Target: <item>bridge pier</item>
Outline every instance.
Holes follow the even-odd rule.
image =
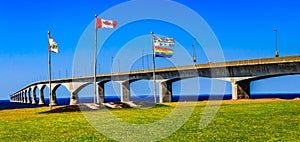
[[[121,102],[126,102],[130,101],[130,81],[125,81],[120,83],[120,87],[121,95],[120,93],[121,97]]]
[[[167,102],[171,102],[172,100],[172,82],[170,81],[162,81],[164,82],[160,82],[159,85],[159,103]]]
[[[21,103],[22,101],[22,94],[20,92],[18,96],[19,96],[18,100],[19,98],[18,102]]]
[[[76,92],[71,92],[70,103],[70,105],[75,105],[79,103],[78,98],[78,93]]]
[[[24,94],[25,93],[21,92],[21,103],[24,103]]]
[[[21,92],[20,95],[20,103],[23,103],[24,99],[23,100],[24,95],[23,97],[23,92]]]
[[[31,104],[31,91],[30,93],[31,89],[30,89],[26,92],[28,92],[28,96],[27,101],[28,104]]]
[[[18,93],[17,98],[17,102],[21,103],[20,102],[21,98],[20,100],[21,96],[20,93]]]
[[[102,82],[98,83],[97,87],[98,85],[98,103],[101,104],[105,102],[104,97],[104,91],[105,87],[104,86],[105,82]]]
[[[51,101],[48,103],[52,105],[52,106],[56,106],[57,104],[56,94],[56,90],[55,89],[51,90],[52,92],[52,98],[49,93],[50,99]]]
[[[45,105],[44,97],[44,93],[43,89],[40,89],[39,100],[38,106],[39,105]]]
[[[242,99],[249,99],[250,97],[250,81],[232,81],[232,98],[233,100]]]
[[[32,102],[32,104],[36,104],[36,89],[33,89]]]
[[[27,103],[27,91],[25,91],[24,94],[23,103]]]

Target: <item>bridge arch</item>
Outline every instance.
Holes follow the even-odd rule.
[[[31,95],[32,93],[31,92],[32,90],[30,86],[27,90],[26,88],[27,92],[27,97],[28,95],[27,99],[27,103],[30,104],[32,103],[32,99]]]
[[[22,92],[24,92],[24,99],[23,103],[27,103],[27,90],[26,89]]]
[[[72,87],[69,86],[72,86],[72,83],[53,83],[52,86],[53,86],[52,88],[52,92],[53,98],[52,102],[56,102],[54,103],[60,105],[65,105],[70,104],[72,97]],[[65,99],[66,95],[67,93],[67,96],[68,100]],[[77,98],[72,98],[75,99],[77,100]],[[59,98],[61,99],[58,99]]]
[[[300,74],[300,73],[290,72],[292,73],[286,72],[282,73],[270,74],[265,74],[260,76],[256,76],[242,77],[229,77],[221,79],[222,80],[228,81],[232,83],[232,99],[246,99],[250,98],[250,84],[251,82],[265,79],[277,77],[292,75],[295,75]]]
[[[39,84],[40,85],[37,85],[38,90],[39,88],[39,100],[38,105],[45,105],[44,91],[44,90],[46,86],[45,84]]]
[[[243,80],[245,81],[255,81],[271,78],[284,76],[295,75],[299,75],[300,73],[284,73],[282,74],[277,74],[271,75],[267,75],[255,77],[256,76],[246,79]]]
[[[38,87],[37,86],[33,86],[32,89],[32,104],[36,104],[37,102],[36,91]]]
[[[299,97],[299,95],[297,95],[300,91],[298,83],[300,76],[300,74],[280,74],[282,75],[270,76],[251,80],[251,88],[253,88],[256,90],[251,89],[251,94],[248,94],[253,98],[258,98],[267,97],[271,94],[273,94],[269,97],[273,97],[285,99],[291,99],[297,97]],[[283,86],[282,81],[286,83]],[[286,89],[286,86],[289,86],[288,89]]]
[[[174,101],[173,98],[173,83],[180,81],[181,81],[181,86],[184,85],[182,81],[186,80],[187,79],[198,79],[199,81],[199,76],[197,76],[181,77],[181,78],[177,76],[176,77],[169,79],[160,79],[158,80],[159,86],[159,102],[161,103],[166,102],[170,102]],[[192,84],[197,86],[195,87],[200,87],[200,84],[197,83],[200,81],[194,82],[193,80]],[[198,96],[195,96],[195,98],[191,98],[196,101],[197,101]],[[199,90],[200,89],[194,88],[195,89]],[[189,88],[187,87],[182,87],[185,88]],[[184,91],[184,92],[186,91],[182,90],[180,91]],[[179,100],[181,98],[180,96]]]
[[[145,102],[150,103],[154,102],[154,96],[157,101],[158,100],[161,98],[161,93],[162,91],[160,90],[162,83],[163,82],[167,82],[170,80],[164,79],[158,75],[157,77],[156,75],[156,81],[155,86],[157,89],[156,88],[156,92],[155,97],[153,93],[154,93],[153,86],[154,88],[153,80],[152,76],[144,79],[138,79],[131,82],[132,84],[133,85],[129,87],[132,88],[131,95],[135,95],[136,96],[135,101],[138,102]],[[140,93],[137,93],[135,92],[135,88],[136,89],[138,90],[136,91]],[[142,87],[144,87],[143,89],[139,89]],[[141,96],[137,95],[139,94],[143,95]],[[157,84],[159,87],[157,88]],[[145,88],[146,86],[146,90]],[[170,87],[169,89],[171,89]],[[142,90],[144,91],[141,91]]]
[[[83,83],[76,87],[78,88],[74,89],[74,91],[72,92],[76,93],[80,92],[82,89],[91,84],[93,84],[93,82],[85,82],[87,83]]]

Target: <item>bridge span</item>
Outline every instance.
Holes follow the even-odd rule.
[[[159,102],[168,102],[172,101],[172,83],[183,79],[199,77],[213,78],[231,82],[232,86],[232,99],[240,99],[249,98],[250,94],[250,85],[251,81],[280,76],[298,74],[300,73],[300,56],[285,56],[287,57],[266,58],[234,61],[202,64],[187,66],[182,66],[156,69],[157,82],[159,83]],[[110,81],[115,81],[120,83],[121,99],[122,102],[130,101],[130,84],[135,81],[140,80],[152,80],[153,69],[149,70],[140,70],[136,71],[97,75],[98,95],[98,103],[104,102],[104,84]],[[70,93],[70,106],[79,103],[78,96],[78,92],[89,84],[93,84],[93,76],[84,76],[86,77],[67,78],[52,80],[52,88],[49,88],[53,95],[52,105],[56,105],[56,90],[61,86],[65,86]],[[45,104],[44,97],[44,88],[49,86],[48,81],[41,81],[30,84],[27,86],[10,95],[10,101],[13,102],[38,104],[41,105]],[[37,102],[36,92],[37,88],[39,91],[39,102]]]

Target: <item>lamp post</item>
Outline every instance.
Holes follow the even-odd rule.
[[[275,57],[279,57],[278,50],[278,29],[274,29],[274,30],[276,33],[276,52]]]
[[[196,45],[192,44],[193,50],[193,58],[194,66],[196,66],[196,51],[195,46]]]
[[[118,67],[120,73],[120,59],[118,59]]]
[[[192,44],[193,50],[193,58],[194,66],[196,66],[196,40],[197,40],[195,36],[194,38],[194,43]]]

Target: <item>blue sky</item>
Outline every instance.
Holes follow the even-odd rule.
[[[52,37],[58,42],[61,53],[57,54],[52,54],[52,66],[53,78],[66,77],[70,77],[72,73],[73,57],[79,40],[84,31],[94,19],[94,13],[100,14],[110,8],[125,1],[122,0],[94,0],[86,1],[76,0],[72,1],[62,0],[43,1],[31,0],[1,0],[0,5],[0,40],[1,44],[0,53],[0,99],[7,99],[10,94],[27,85],[35,81],[47,79],[47,32],[50,28]],[[190,8],[199,14],[207,22],[214,32],[220,42],[226,61],[256,58],[274,57],[275,53],[275,27],[279,32],[279,55],[282,56],[300,55],[300,40],[298,40],[300,31],[300,8],[299,10],[300,2],[293,0],[210,0],[174,0]],[[259,93],[288,92],[293,93],[300,92],[299,86],[295,82],[299,81],[299,76],[282,77],[253,82],[250,89],[254,93]],[[134,37],[137,26],[139,32],[147,32],[151,29],[155,29],[158,33],[173,36],[181,32],[174,26],[165,23],[152,21],[140,21],[117,30],[117,32],[125,32],[130,37]],[[108,73],[111,71],[104,68],[111,66],[112,58],[120,48],[120,43],[112,41],[113,46],[101,52],[98,59],[101,63],[100,68],[100,73]],[[180,39],[183,46],[192,54],[191,43],[192,39]],[[206,57],[201,56],[203,51],[199,49],[198,63],[207,63]],[[173,28],[173,33],[166,30],[159,31],[159,26],[164,24],[169,27]],[[141,69],[140,65],[140,60],[131,68],[136,69]],[[91,69],[88,65],[82,69],[86,74]],[[126,43],[129,38],[119,37],[120,41]],[[125,67],[120,60],[120,70],[126,71]],[[227,86],[225,91],[230,93],[230,86]],[[161,63],[167,62],[159,58]],[[138,88],[136,92],[143,93]],[[203,82],[209,82],[205,78]],[[136,82],[134,86],[140,86]],[[148,51],[145,48],[145,55]],[[174,89],[175,93],[179,89]],[[154,27],[147,29],[146,27]],[[119,61],[114,59],[116,63]],[[145,85],[145,81],[141,83]]]

